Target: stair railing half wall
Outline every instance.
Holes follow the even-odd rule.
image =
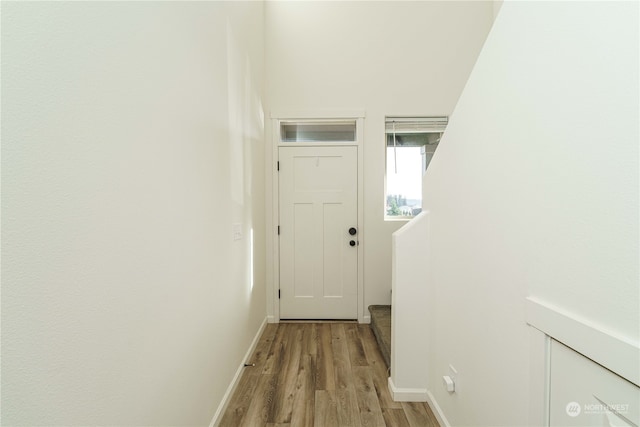
[[[423,211],[392,235],[392,291],[391,376],[389,380],[389,388],[395,401],[427,401],[428,391],[429,332],[430,328],[428,304],[430,295],[428,283],[429,265],[429,211]]]

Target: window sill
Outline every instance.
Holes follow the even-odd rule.
[[[416,217],[400,216],[385,216],[384,219],[384,221],[394,222],[405,221],[405,222],[408,221]]]

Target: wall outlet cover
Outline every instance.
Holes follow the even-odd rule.
[[[242,224],[233,224],[232,231],[233,235],[233,239],[234,241],[241,240],[243,236],[242,235]]]

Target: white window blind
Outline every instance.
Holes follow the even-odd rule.
[[[400,134],[435,133],[443,133],[448,123],[448,117],[387,117],[385,120],[385,130],[388,135],[395,133],[396,135]]]
[[[448,123],[448,117],[385,117],[385,123],[386,143],[387,147],[393,149],[393,167],[394,173],[398,173],[397,150],[398,147],[421,147],[423,159],[423,170],[426,170],[435,150]]]

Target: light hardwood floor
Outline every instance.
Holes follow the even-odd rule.
[[[267,325],[250,361],[254,366],[246,367],[219,425],[221,427],[351,427],[439,427],[437,420],[426,403],[399,403],[392,400],[387,387],[387,368],[369,326],[352,323],[282,323]]]

